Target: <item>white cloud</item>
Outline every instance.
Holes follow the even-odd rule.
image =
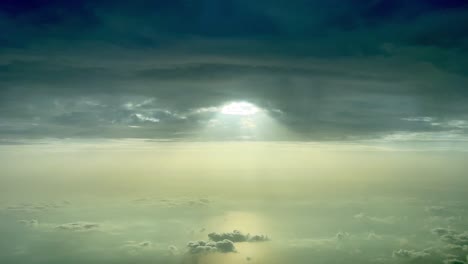
[[[144,114],[136,113],[135,116],[141,121],[147,121],[156,123],[160,122],[160,119],[155,118],[143,115]]]
[[[429,254],[428,250],[419,251],[413,250],[400,249],[398,250],[393,252],[392,256],[395,258],[401,258],[406,259],[417,260],[424,259],[430,257],[430,252]]]
[[[401,118],[401,120],[413,122],[430,122],[434,121],[434,118],[426,116],[422,116],[424,117],[413,117]]]
[[[370,222],[386,224],[394,224],[398,219],[395,217],[394,216],[382,217],[369,216],[363,213],[360,213],[353,216],[356,220],[364,222]]]

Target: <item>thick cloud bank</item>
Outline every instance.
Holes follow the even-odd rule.
[[[0,23],[3,32],[0,41],[0,144],[16,144],[38,138],[142,138],[181,140],[193,139],[230,140],[247,136],[235,129],[207,135],[199,132],[207,128],[221,129],[225,125],[218,115],[223,105],[233,101],[250,101],[280,127],[288,127],[288,134],[264,124],[257,124],[258,130],[270,133],[253,133],[246,135],[258,140],[351,140],[362,139],[454,141],[461,142],[468,137],[468,93],[466,88],[468,63],[468,3],[460,0],[440,1],[436,0],[322,1],[190,1],[186,0],[129,2],[125,1],[7,1],[0,3]]]

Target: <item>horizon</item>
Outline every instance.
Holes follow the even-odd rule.
[[[4,0],[0,2],[0,216],[0,263],[11,264],[218,264],[334,264],[347,263],[376,264],[468,264],[468,74],[468,0],[327,0],[170,0],[112,1]]]

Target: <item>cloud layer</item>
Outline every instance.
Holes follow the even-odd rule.
[[[216,112],[203,110],[217,108],[230,101],[248,101],[263,109],[274,122],[289,129],[289,133],[284,134],[267,127],[272,133],[248,136],[258,140],[331,140],[383,138],[387,135],[413,133],[419,138],[430,133],[445,133],[453,141],[466,140],[468,116],[466,82],[468,59],[467,18],[468,6],[465,1],[404,1],[400,0],[356,1],[251,1],[161,1],[134,3],[123,1],[83,1],[70,2],[7,1],[0,6],[0,21],[4,34],[0,41],[0,136],[6,145],[26,139],[47,138],[151,138],[180,140],[195,139],[234,139],[247,136],[235,129],[220,135],[199,133],[216,121]]]

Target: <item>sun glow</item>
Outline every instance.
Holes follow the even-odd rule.
[[[250,103],[246,102],[233,102],[226,105],[221,108],[221,113],[227,115],[250,116],[256,114],[259,110],[256,106]]]

